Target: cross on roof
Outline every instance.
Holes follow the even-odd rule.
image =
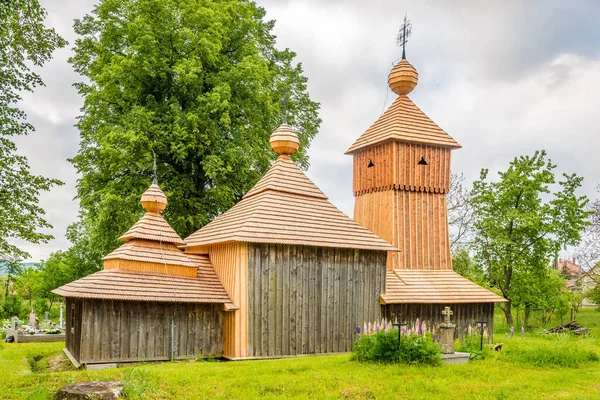
[[[449,306],[446,306],[442,312],[442,315],[444,315],[444,322],[446,323],[450,323],[450,318],[453,314],[453,312],[450,308]]]
[[[399,32],[396,38],[397,45],[402,47],[403,52],[402,53],[402,59],[405,59],[405,46],[412,32],[412,24],[408,18],[406,12],[403,23],[400,27]]]

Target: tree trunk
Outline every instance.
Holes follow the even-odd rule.
[[[513,318],[511,308],[511,304],[510,300],[506,303],[505,303],[503,311],[504,311],[506,321],[507,325],[512,325],[513,323]]]

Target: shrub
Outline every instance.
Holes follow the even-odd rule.
[[[362,362],[400,363],[427,365],[441,365],[441,352],[438,344],[434,343],[430,337],[425,337],[418,335],[402,336],[400,343],[398,340],[398,333],[395,329],[388,332],[382,331],[378,333],[370,335],[361,335],[354,345],[353,350],[352,359]]]

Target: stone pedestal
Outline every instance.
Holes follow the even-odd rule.
[[[441,349],[443,354],[454,354],[454,334],[456,325],[451,323],[443,323],[438,326],[438,333],[439,333]]]

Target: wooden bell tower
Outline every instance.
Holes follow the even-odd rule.
[[[355,198],[354,219],[401,250],[398,254],[390,251],[388,258],[388,269],[437,270],[452,270],[449,239],[446,195],[450,185],[451,150],[462,147],[420,110],[407,96],[418,83],[418,72],[405,58],[401,59],[389,73],[388,83],[391,90],[398,95],[394,102],[369,129],[363,133],[345,153],[353,155],[353,191]]]

